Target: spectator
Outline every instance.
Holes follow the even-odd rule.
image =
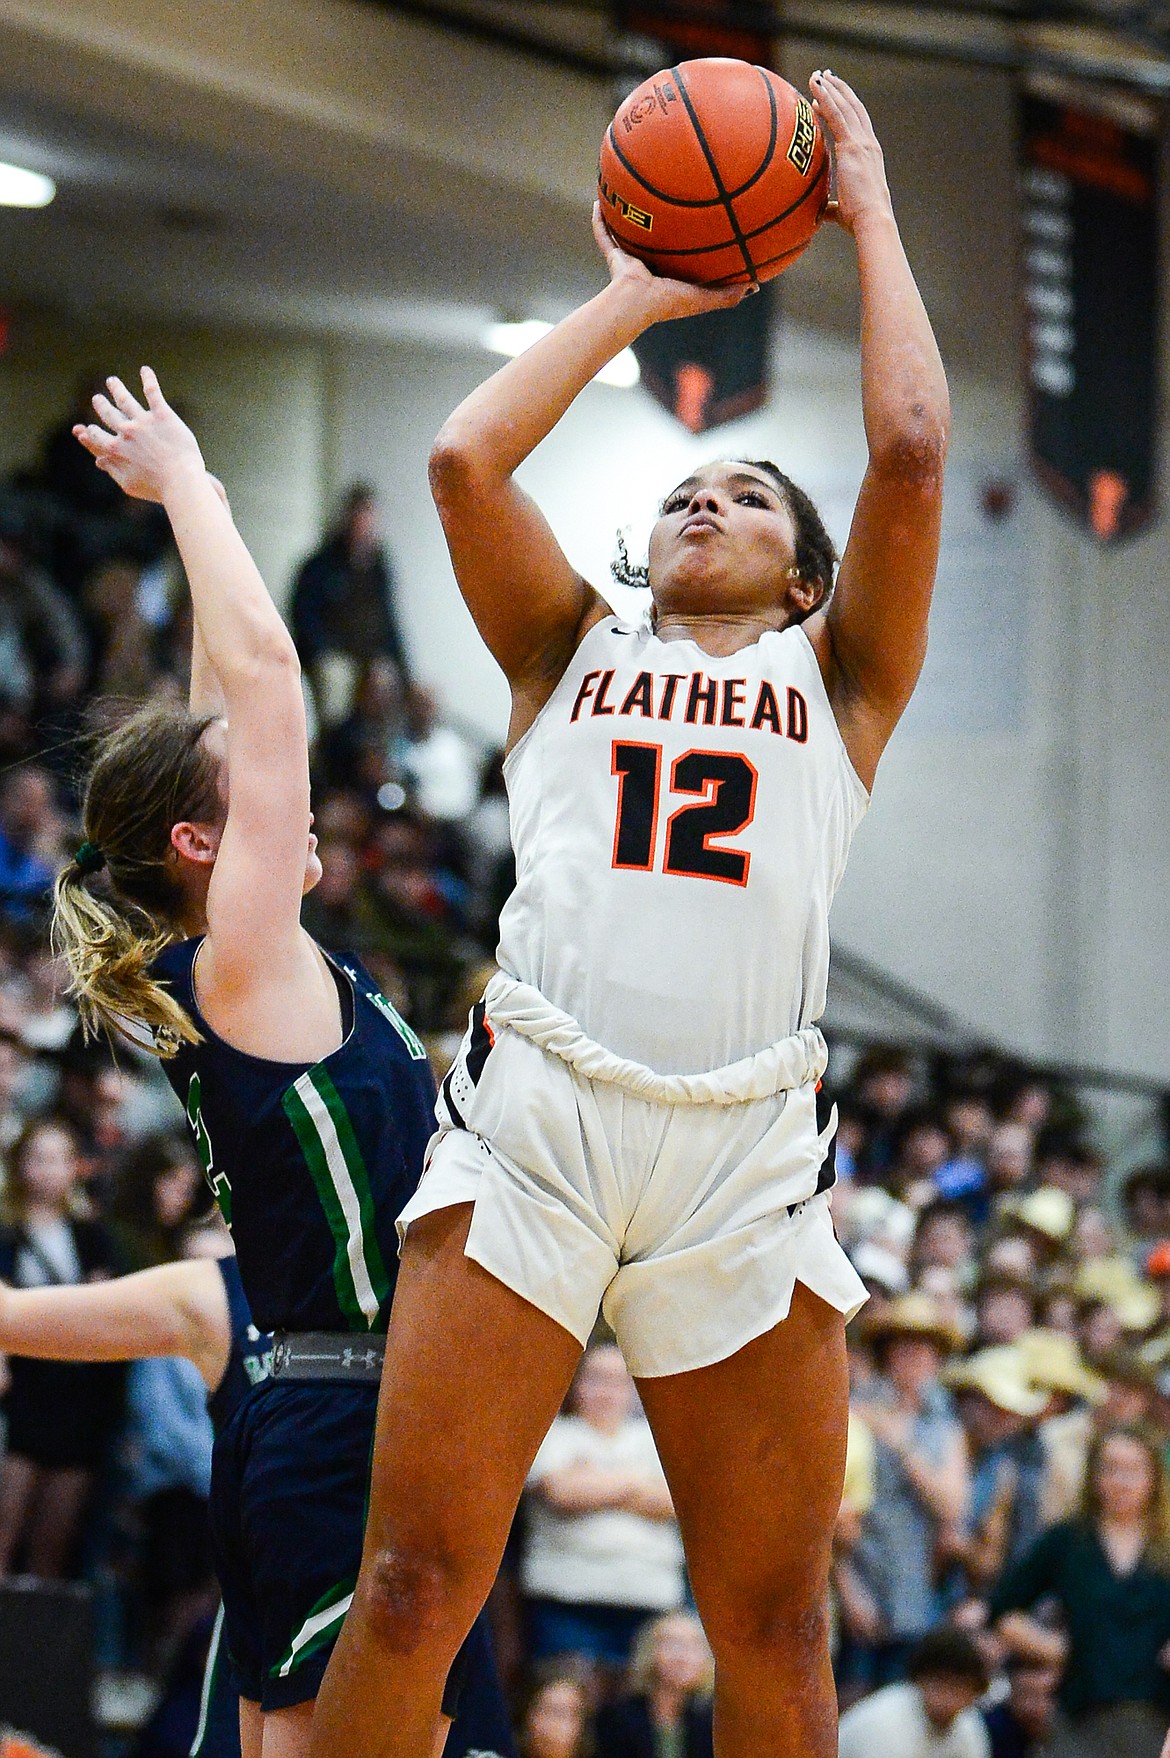
[[[1058,1670],[1014,1657],[1008,1667],[1008,1694],[999,1702],[982,1710],[990,1741],[990,1758],[1043,1758],[1049,1751],[1049,1742],[1055,1725]]]
[[[325,948],[361,951],[365,934],[358,920],[363,884],[363,868],[361,852],[351,841],[336,838],[321,839],[317,847],[323,876],[306,898],[302,913],[302,921],[306,931]]]
[[[47,576],[30,564],[6,529],[0,525],[0,714],[18,716],[30,724],[42,709],[60,709],[75,702],[84,684],[89,657],[84,629],[72,605]]]
[[[0,914],[16,921],[39,917],[46,909],[49,891],[59,864],[64,823],[57,806],[55,785],[48,771],[35,765],[24,765],[8,773],[0,783]]]
[[[142,1528],[142,1583],[152,1670],[163,1674],[197,1622],[214,1610],[217,1599],[208,1515],[211,1477],[213,1433],[207,1406],[207,1384],[193,1361],[179,1357],[158,1357],[133,1363],[129,1373],[127,1450],[130,1468],[130,1496],[137,1505]]]
[[[989,1187],[994,1197],[1021,1190],[1032,1179],[1034,1147],[1032,1130],[1025,1123],[1018,1121],[1007,1121],[996,1125],[987,1144],[986,1159]]]
[[[1048,1404],[1039,1432],[1043,1456],[1040,1510],[1042,1525],[1047,1526],[1070,1516],[1080,1501],[1088,1447],[1095,1427],[1094,1410],[1104,1402],[1107,1388],[1104,1381],[1086,1366],[1075,1338],[1059,1332],[1036,1329],[1020,1339],[1019,1346],[1029,1384],[1048,1395]]]
[[[975,1245],[974,1230],[967,1210],[960,1202],[936,1198],[919,1212],[911,1261],[916,1276],[927,1266],[946,1268],[956,1273],[962,1286],[969,1287],[973,1278]]]
[[[977,1646],[964,1634],[944,1627],[925,1637],[910,1656],[907,1667],[908,1682],[888,1685],[846,1712],[840,1723],[839,1758],[991,1758],[990,1736],[975,1706],[988,1688],[987,1668]]]
[[[1061,1725],[1054,1743],[1054,1758],[1158,1758],[1170,1720],[1170,1578],[1170,1490],[1159,1446],[1141,1431],[1114,1427],[1097,1434],[1090,1449],[1079,1514],[1050,1528],[1000,1582],[991,1599],[991,1614],[1009,1651],[1034,1663],[1061,1669]],[[1055,1628],[1040,1615],[1046,1601],[1059,1607],[1063,1628]]]
[[[1041,1133],[1037,1145],[1036,1168],[1038,1183],[1063,1190],[1079,1209],[1098,1201],[1103,1169],[1100,1157],[1084,1143],[1060,1130],[1048,1129]]]
[[[945,1606],[935,1570],[935,1557],[943,1541],[953,1542],[965,1527],[969,1490],[963,1434],[938,1375],[945,1355],[963,1342],[941,1318],[927,1296],[912,1292],[892,1302],[881,1320],[869,1328],[879,1377],[859,1394],[858,1407],[875,1440],[876,1483],[874,1500],[863,1521],[861,1538],[851,1564],[859,1587],[871,1604],[864,1626],[853,1629],[852,1672],[866,1682],[878,1685],[903,1677],[908,1653],[938,1622]]]
[[[1162,1161],[1144,1165],[1129,1173],[1122,1186],[1122,1202],[1128,1230],[1135,1243],[1136,1250],[1144,1256],[1160,1238],[1170,1234],[1170,1166]]]
[[[118,1364],[81,1364],[13,1359],[7,1409],[9,1451],[0,1470],[0,1575],[10,1574],[21,1559],[28,1573],[55,1579],[68,1573],[89,1494],[121,1414],[125,1370]],[[73,1216],[82,1171],[75,1136],[65,1121],[49,1117],[30,1122],[12,1150],[7,1203],[10,1222],[0,1230],[0,1278],[19,1288],[72,1285],[120,1273],[122,1266],[107,1228]]]
[[[357,483],[346,492],[337,521],[320,549],[303,562],[292,589],[291,628],[300,658],[311,679],[321,721],[332,721],[340,717],[330,712],[324,673],[325,662],[338,658],[347,661],[351,671],[370,658],[389,657],[407,684],[411,674],[396,614],[392,570],[380,539],[376,493],[370,485]]]
[[[111,1209],[111,1225],[128,1268],[141,1269],[176,1260],[181,1256],[186,1228],[199,1210],[206,1210],[211,1196],[187,1138],[171,1133],[148,1136],[130,1153],[118,1177]]]
[[[326,730],[319,744],[319,761],[331,786],[356,787],[373,802],[386,783],[404,780],[404,758],[409,739],[406,690],[396,661],[383,653],[364,660],[358,673],[351,707],[345,718]]]
[[[881,1179],[887,1174],[894,1157],[894,1143],[897,1127],[911,1100],[914,1088],[910,1059],[904,1050],[890,1045],[873,1047],[862,1054],[854,1073],[852,1099],[866,1126],[864,1150],[857,1159],[857,1174],[865,1181]]]
[[[1028,1547],[1040,1530],[1039,1497],[1044,1456],[1034,1428],[1048,1401],[1044,1393],[1030,1387],[1023,1358],[1010,1348],[988,1348],[952,1366],[943,1377],[954,1395],[967,1446],[971,1493],[968,1533],[953,1554],[962,1565],[969,1592],[982,1596],[1008,1562]]]
[[[15,1033],[0,1028],[0,1164],[6,1163],[10,1152],[24,1127],[26,1121],[22,1108],[22,1089],[27,1069],[28,1060],[23,1043]]]
[[[1035,1298],[1033,1287],[1025,1280],[999,1274],[986,1277],[979,1289],[975,1301],[976,1339],[978,1347],[1012,1345],[1034,1326]]]
[[[937,1176],[951,1159],[952,1147],[944,1125],[936,1113],[928,1108],[904,1112],[891,1138],[892,1163],[883,1176],[883,1183],[917,1210],[938,1196]]]
[[[571,1414],[557,1417],[538,1453],[528,1479],[528,1530],[520,1581],[528,1601],[535,1658],[574,1652],[616,1666],[624,1665],[638,1630],[653,1614],[676,1609],[683,1599],[682,1552],[670,1497],[648,1426],[635,1411],[634,1385],[616,1346],[602,1342],[588,1348],[574,1382]]]
[[[536,1669],[535,1680],[520,1720],[519,1745],[522,1758],[592,1758],[592,1743],[588,1736],[589,1688],[583,1669],[563,1660],[548,1662]]]
[[[600,1710],[595,1723],[595,1758],[688,1758],[713,1758],[712,1699],[714,1668],[711,1654],[698,1618],[687,1612],[668,1613],[642,1628],[632,1655],[629,1695]]]

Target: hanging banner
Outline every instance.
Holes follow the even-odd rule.
[[[1148,523],[1154,509],[1159,367],[1158,175],[1160,108],[1153,100],[1116,88],[1092,87],[1056,78],[1028,78],[1020,99],[1022,172],[1024,294],[1031,445],[1036,471],[1055,497],[1077,514],[1103,543],[1131,533]]]
[[[759,293],[734,308],[654,325],[633,344],[645,387],[692,432],[699,433],[749,413],[767,401],[770,327],[774,283],[763,284]]]
[[[616,22],[620,30],[657,40],[681,58],[727,56],[771,66],[775,19],[770,0],[615,0]]]

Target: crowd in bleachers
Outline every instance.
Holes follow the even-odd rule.
[[[871,1298],[849,1330],[852,1395],[845,1497],[837,1530],[830,1609],[846,1758],[1155,1757],[1170,1716],[1170,1166],[1151,1163],[1119,1179],[1096,1151],[1093,1125],[1071,1090],[991,1054],[928,1057],[881,1045],[830,1064],[839,1117],[834,1219]],[[180,573],[158,510],[125,501],[70,438],[68,421],[48,436],[38,461],[0,490],[0,1277],[23,1286],[81,1282],[207,1249],[212,1205],[171,1095],[149,1058],[84,1041],[46,937],[49,887],[77,837],[75,784],[87,730],[115,699],[184,691],[191,626]],[[306,902],[306,925],[325,944],[356,949],[444,1066],[490,965],[498,911],[513,879],[500,753],[442,713],[411,671],[373,493],[359,485],[292,585],[290,609],[315,725],[314,807],[324,878]],[[710,1758],[710,1659],[693,1613],[666,1484],[620,1355],[600,1335],[538,1457],[491,1611],[528,1758]],[[85,1575],[116,1610],[102,1621],[103,1664],[163,1679],[215,1600],[205,1525],[210,1438],[200,1377],[183,1362],[84,1367],[11,1361],[4,1370],[7,1441],[0,1477],[0,1574]]]

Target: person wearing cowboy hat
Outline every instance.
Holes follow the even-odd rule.
[[[943,1608],[935,1579],[934,1558],[943,1537],[963,1527],[969,1490],[963,1435],[938,1374],[947,1356],[963,1345],[962,1336],[925,1294],[912,1291],[893,1300],[864,1329],[874,1355],[878,1376],[859,1393],[858,1408],[874,1436],[876,1495],[863,1520],[860,1540],[849,1564],[858,1593],[851,1603],[868,1608],[852,1620],[850,1649],[842,1669],[857,1682],[872,1688],[902,1677],[911,1648],[939,1621]]]
[[[1007,1562],[1025,1550],[1040,1530],[1038,1495],[1043,1456],[1034,1427],[1047,1406],[1047,1395],[1029,1384],[1022,1356],[1012,1347],[986,1348],[946,1369],[942,1381],[952,1391],[965,1436],[971,1480],[970,1530],[954,1557],[964,1569],[970,1592],[983,1594]]]

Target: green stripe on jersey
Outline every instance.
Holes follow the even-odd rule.
[[[294,1636],[282,1659],[270,1669],[270,1677],[286,1678],[312,1655],[336,1636],[353,1599],[355,1580],[351,1580],[332,1588],[319,1600]]]
[[[374,1007],[389,1021],[405,1044],[412,1060],[426,1061],[427,1057],[426,1047],[396,1008],[378,991],[367,991],[367,997]]]
[[[375,1233],[374,1203],[368,1173],[346,1106],[325,1068],[319,1065],[303,1074],[285,1093],[282,1105],[293,1127],[312,1176],[335,1243],[333,1279],[340,1308],[353,1329],[374,1330],[391,1287]]]

